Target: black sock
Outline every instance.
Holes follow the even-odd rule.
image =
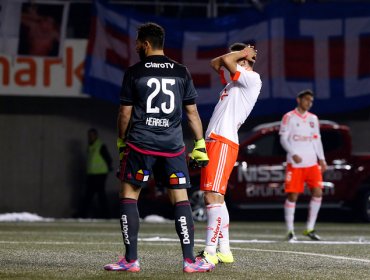
[[[133,261],[137,259],[137,247],[139,227],[139,214],[137,204],[137,200],[128,198],[125,198],[120,200],[120,220],[121,230],[126,251],[125,253],[125,257],[127,261]]]
[[[175,223],[176,231],[179,237],[182,246],[183,258],[190,260],[194,263],[195,259],[193,250],[194,246],[194,225],[190,203],[189,201],[183,201],[175,203],[175,208]]]

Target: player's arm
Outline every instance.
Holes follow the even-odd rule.
[[[321,171],[324,172],[327,168],[327,164],[325,158],[321,137],[318,118],[316,121],[314,130],[313,143],[314,149],[319,160],[319,164],[321,168]]]
[[[132,111],[132,106],[130,105],[120,105],[118,114],[117,123],[118,136],[117,141],[117,146],[119,153],[120,160],[122,160],[123,156],[124,149],[126,146],[126,137],[131,117]]]
[[[120,105],[118,113],[117,122],[117,130],[118,132],[117,145],[120,150],[119,142],[124,142],[126,137],[130,122],[132,113],[133,103],[133,90],[134,86],[132,82],[132,74],[129,68],[125,73],[123,79],[120,95]],[[121,145],[125,145],[125,143],[121,143]]]
[[[218,74],[222,66],[224,67],[233,75],[236,73],[237,69],[237,64],[238,60],[243,59],[254,61],[254,57],[256,56],[256,51],[251,47],[247,47],[240,51],[231,52],[215,58],[211,60],[211,66]]]
[[[202,123],[200,119],[196,104],[192,104],[190,105],[185,105],[185,108],[188,120],[188,124],[193,134],[196,141],[202,139],[203,137],[203,130]]]
[[[302,159],[296,152],[293,148],[289,140],[290,132],[290,119],[288,115],[284,115],[283,119],[281,122],[279,134],[280,134],[280,143],[287,153],[291,154],[293,159],[295,163],[299,163],[302,162]]]
[[[132,111],[132,106],[122,105],[120,105],[118,114],[117,123],[118,133],[118,137],[122,139],[125,139],[126,133],[130,122]]]
[[[190,156],[190,160],[189,164],[191,168],[198,167],[204,167],[208,164],[209,160],[206,149],[205,141],[203,137],[203,130],[202,123],[200,119],[196,104],[185,104],[185,110],[187,115],[188,121],[189,126],[193,133],[195,139],[194,142],[194,148]]]

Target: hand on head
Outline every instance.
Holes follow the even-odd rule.
[[[243,51],[245,54],[245,58],[250,61],[255,62],[257,54],[257,50],[254,49],[254,46],[250,45],[246,45],[248,46],[244,48]]]

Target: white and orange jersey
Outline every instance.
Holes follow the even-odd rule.
[[[229,71],[223,66],[222,66],[219,71],[219,73],[220,81],[223,86],[225,86],[229,83],[232,82],[232,78],[233,78]]]
[[[254,106],[260,93],[262,83],[259,74],[253,71],[249,71],[237,64],[237,71],[232,78],[232,81],[227,84],[220,94],[220,98],[214,110],[206,132],[206,138],[217,138],[217,136],[225,138],[239,145],[238,133],[237,135],[238,130],[248,117]]]
[[[319,124],[317,116],[309,112],[301,114],[296,109],[284,114],[279,131],[281,143],[282,145],[287,152],[287,162],[292,164],[293,167],[309,167],[317,164],[317,159],[323,160],[325,159],[321,140]],[[299,155],[302,159],[302,163],[295,163],[292,158],[293,155]]]

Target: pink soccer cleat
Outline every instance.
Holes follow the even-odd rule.
[[[204,272],[208,272],[212,271],[215,267],[215,265],[211,263],[208,263],[204,261],[201,259],[198,258],[194,261],[196,262],[188,262],[188,260],[184,260],[183,265],[183,272],[189,273]]]
[[[112,271],[120,271],[139,272],[140,270],[140,265],[138,260],[137,260],[130,262],[126,261],[125,257],[122,257],[117,263],[109,264],[105,265],[104,268],[105,270]]]

